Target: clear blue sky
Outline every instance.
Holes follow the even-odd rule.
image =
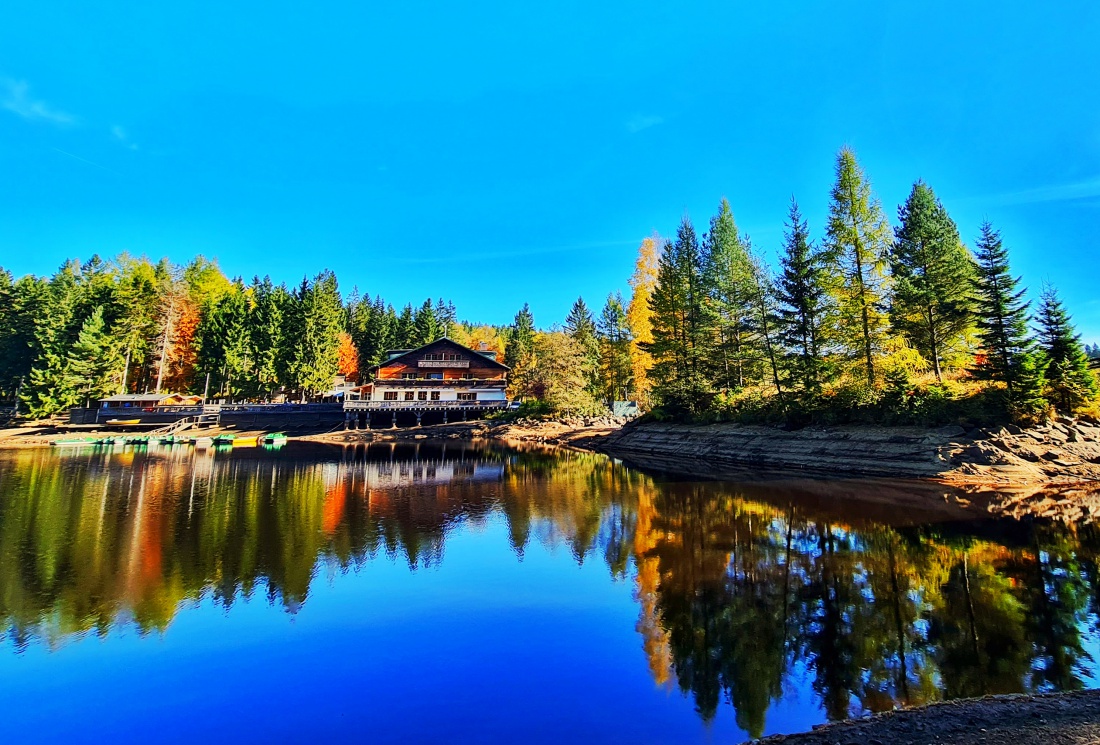
[[[182,261],[199,252],[217,258],[229,275],[265,274],[291,283],[331,266],[347,292],[354,286],[397,303],[444,295],[456,301],[461,317],[504,323],[528,300],[540,326],[560,322],[578,293],[598,307],[609,290],[625,289],[639,240],[654,230],[670,235],[685,211],[702,228],[726,195],[741,227],[774,259],[789,198],[795,194],[820,237],[835,152],[845,142],[855,148],[892,219],[916,177],[931,183],[971,244],[985,216],[1002,229],[1019,271],[1034,291],[1047,279],[1062,291],[1087,341],[1100,341],[1100,4],[1092,1],[899,3],[790,0],[680,4],[640,2],[474,3],[40,3],[5,8],[0,26],[0,263],[16,273],[51,273],[65,257],[128,251]]]

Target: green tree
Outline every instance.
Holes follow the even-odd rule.
[[[419,347],[430,343],[442,336],[439,322],[431,298],[425,300],[422,306],[415,312],[413,330],[412,347]]]
[[[513,373],[523,365],[526,358],[531,354],[535,333],[533,316],[527,302],[515,316],[509,331],[504,357],[504,363],[513,369]]]
[[[416,342],[415,314],[411,304],[406,304],[396,319],[393,342],[395,348],[408,349],[418,346]]]
[[[103,307],[97,306],[83,324],[75,342],[68,350],[64,372],[64,389],[73,393],[77,401],[85,403],[116,393],[121,385],[121,360],[115,344],[108,333],[103,317]]]
[[[438,336],[450,338],[453,333],[457,323],[457,313],[456,308],[453,302],[445,302],[443,298],[439,298],[435,306],[435,315],[438,325]]]
[[[284,344],[283,333],[283,317],[290,299],[289,293],[283,285],[275,286],[269,277],[265,276],[262,281],[254,277],[251,288],[253,307],[249,329],[253,366],[252,378],[258,392],[269,398],[280,385],[279,370],[279,354]]]
[[[752,314],[750,318],[750,328],[760,341],[761,349],[771,375],[771,381],[781,401],[783,396],[780,368],[780,357],[782,353],[779,343],[777,332],[779,321],[774,284],[770,273],[760,258],[751,254],[750,248],[750,257],[752,272]]]
[[[710,360],[710,376],[718,387],[728,391],[742,389],[755,375],[761,355],[759,340],[750,330],[754,309],[755,284],[752,264],[745,242],[740,236],[728,201],[722,198],[719,213],[711,219],[709,233],[705,236],[702,249],[704,270],[703,276],[715,333],[714,348]]]
[[[1045,357],[1046,365],[1045,378],[1047,386],[1047,398],[1060,410],[1071,412],[1097,397],[1097,381],[1088,365],[1088,360],[1069,315],[1053,287],[1047,285],[1042,292],[1037,316],[1039,348]]]
[[[575,340],[584,352],[584,370],[587,390],[597,396],[600,389],[600,347],[595,320],[582,297],[578,297],[566,318],[564,331]]]
[[[603,398],[611,405],[617,400],[625,400],[629,398],[632,382],[632,339],[621,293],[617,292],[609,295],[602,311],[597,329],[600,347],[600,368],[601,390]]]
[[[0,395],[9,398],[14,397],[20,383],[28,377],[40,351],[36,328],[37,321],[44,313],[49,284],[44,280],[29,275],[16,280],[10,287],[3,301],[4,306],[0,331]]]
[[[826,244],[830,257],[834,292],[838,306],[839,338],[850,357],[862,367],[868,384],[874,386],[876,382],[876,359],[880,354],[889,325],[884,309],[886,286],[885,266],[890,244],[890,227],[865,175],[850,148],[844,147],[838,154],[836,164],[836,180],[831,192]]]
[[[650,299],[653,341],[645,347],[654,359],[651,378],[654,383],[654,394],[660,403],[674,411],[700,412],[709,405],[710,388],[705,372],[709,357],[713,326],[709,321],[702,270],[702,258],[694,227],[685,216],[678,230],[676,240],[668,246],[659,259],[657,284]]]
[[[828,337],[827,319],[830,307],[826,269],[827,256],[815,249],[810,239],[808,226],[801,214],[796,201],[792,200],[789,213],[780,273],[776,285],[776,298],[778,302],[777,335],[785,352],[785,365],[794,384],[810,394],[818,393],[829,372],[827,359]]]
[[[34,320],[36,357],[20,396],[21,402],[32,417],[46,416],[76,405],[80,394],[71,387],[65,373],[68,350],[74,339],[73,326],[79,322],[75,315],[79,292],[79,265],[71,261],[61,267],[46,286],[39,314]]]
[[[583,351],[575,340],[564,332],[554,331],[534,334],[528,357],[520,366],[517,378],[517,392],[523,397],[544,402],[551,412],[562,414],[593,414],[601,409],[586,388],[582,369]]]
[[[890,321],[931,364],[937,379],[942,381],[943,360],[947,354],[965,347],[968,333],[973,327],[972,289],[975,278],[974,262],[960,240],[957,227],[929,186],[918,179],[906,201],[899,209],[899,224],[890,256],[890,268],[894,280]]]
[[[303,397],[326,390],[331,386],[339,367],[339,337],[345,326],[344,308],[335,275],[327,269],[316,276],[300,296],[300,311],[301,333],[295,337],[290,372],[294,386],[300,390]]]
[[[979,342],[984,354],[976,359],[974,374],[981,379],[1000,381],[1006,385],[1011,400],[1016,398],[1026,356],[1030,353],[1032,345],[1028,333],[1028,302],[1024,300],[1026,289],[1017,289],[1021,280],[1012,276],[1009,269],[1008,253],[999,234],[988,221],[981,226],[981,235],[976,245],[977,277],[975,282],[976,298],[975,308]],[[1028,363],[1030,383],[1034,383],[1034,360]],[[1031,398],[1036,391],[1031,390],[1027,395]]]

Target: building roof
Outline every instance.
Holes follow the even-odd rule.
[[[494,355],[490,357],[491,352],[484,352],[470,348],[446,337],[442,337],[413,350],[391,350],[391,354],[396,351],[401,353],[389,357],[380,364],[372,366],[369,370],[375,370],[382,366],[391,364],[409,357],[414,357],[420,352],[430,347],[443,343],[473,356],[505,371],[510,370],[508,366],[496,360]]]

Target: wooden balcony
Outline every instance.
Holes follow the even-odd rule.
[[[344,411],[389,411],[393,412],[408,411],[441,411],[445,410],[474,411],[494,410],[507,408],[509,402],[505,400],[478,401],[376,401],[350,400],[344,403]]]

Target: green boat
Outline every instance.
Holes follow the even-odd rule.
[[[260,438],[261,443],[266,445],[279,444],[285,444],[288,438],[286,434],[282,432],[276,432],[272,433],[267,433]]]
[[[212,441],[215,446],[221,446],[232,445],[235,439],[235,435],[231,434],[221,434],[223,435],[218,435],[212,438]]]
[[[96,444],[95,438],[62,438],[51,442],[51,446],[90,446]]]

